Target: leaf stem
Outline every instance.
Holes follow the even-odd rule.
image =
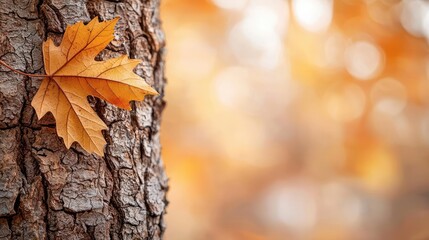
[[[40,74],[31,74],[20,71],[15,69],[8,65],[4,62],[1,59],[0,61],[0,65],[2,65],[12,71],[21,75],[24,75],[30,77],[49,77],[48,75]]]

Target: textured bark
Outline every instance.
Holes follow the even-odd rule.
[[[121,17],[116,29],[115,40],[98,56],[99,60],[127,54],[132,58],[142,58],[143,62],[135,71],[156,88],[160,95],[146,98],[145,102],[134,102],[132,111],[121,110],[98,99],[88,98],[93,107],[110,128],[103,133],[108,143],[104,158],[88,154],[75,143],[68,151],[61,140],[56,134],[54,118],[49,115],[38,121],[30,103],[42,80],[33,79],[0,69],[0,239],[161,239],[164,228],[163,216],[165,212],[167,183],[161,160],[159,135],[161,114],[164,104],[162,99],[164,83],[164,37],[160,27],[159,12],[159,0],[89,1],[75,0],[0,0],[0,58],[16,69],[30,73],[43,73],[42,42],[49,36],[59,42],[66,27],[78,21],[87,22],[96,16],[106,20],[117,16]]]

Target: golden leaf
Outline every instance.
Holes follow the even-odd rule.
[[[105,61],[95,61],[94,59],[113,39],[114,28],[119,18],[108,21],[100,22],[96,17],[86,25],[81,22],[68,26],[60,45],[56,46],[50,38],[43,45],[43,50],[45,70],[47,76],[43,79],[42,83],[31,104],[35,109],[40,120],[48,111],[52,113],[56,120],[56,127],[58,135],[64,139],[65,144],[69,149],[73,142],[77,142],[89,153],[93,152],[101,156],[106,142],[101,132],[102,129],[107,129],[106,125],[97,115],[87,101],[87,96],[91,95],[107,101],[121,108],[130,109],[129,101],[134,100],[143,100],[145,95],[149,94],[153,95],[158,93],[139,76],[132,71],[142,60],[130,59],[125,55]]]

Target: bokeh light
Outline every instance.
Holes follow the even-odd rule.
[[[331,22],[332,18],[333,10],[333,0],[293,0],[292,3],[293,8],[293,12],[295,16],[298,23],[305,29],[311,32],[318,32],[326,30],[329,26]]]
[[[166,239],[182,240],[217,239],[281,240],[288,239],[344,240],[355,239],[428,239],[429,203],[427,192],[429,188],[429,2],[421,0],[203,0],[163,0],[161,11],[168,44],[167,63],[166,67],[168,84],[166,91],[167,104],[162,127],[163,157],[170,181]]]
[[[362,41],[352,43],[346,50],[345,55],[345,62],[347,71],[354,77],[357,79],[366,80],[370,79],[375,76],[377,72],[379,72],[381,67],[383,63],[382,55],[379,49],[375,45],[368,42]]]

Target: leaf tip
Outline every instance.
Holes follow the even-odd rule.
[[[151,88],[151,91],[149,93],[150,95],[157,96],[161,94],[156,90],[153,88]]]
[[[105,156],[104,155],[104,146],[105,146],[104,144],[102,149],[97,148],[92,152],[95,154],[101,157]]]
[[[117,16],[111,20],[116,26],[116,23],[120,20],[120,16]]]

